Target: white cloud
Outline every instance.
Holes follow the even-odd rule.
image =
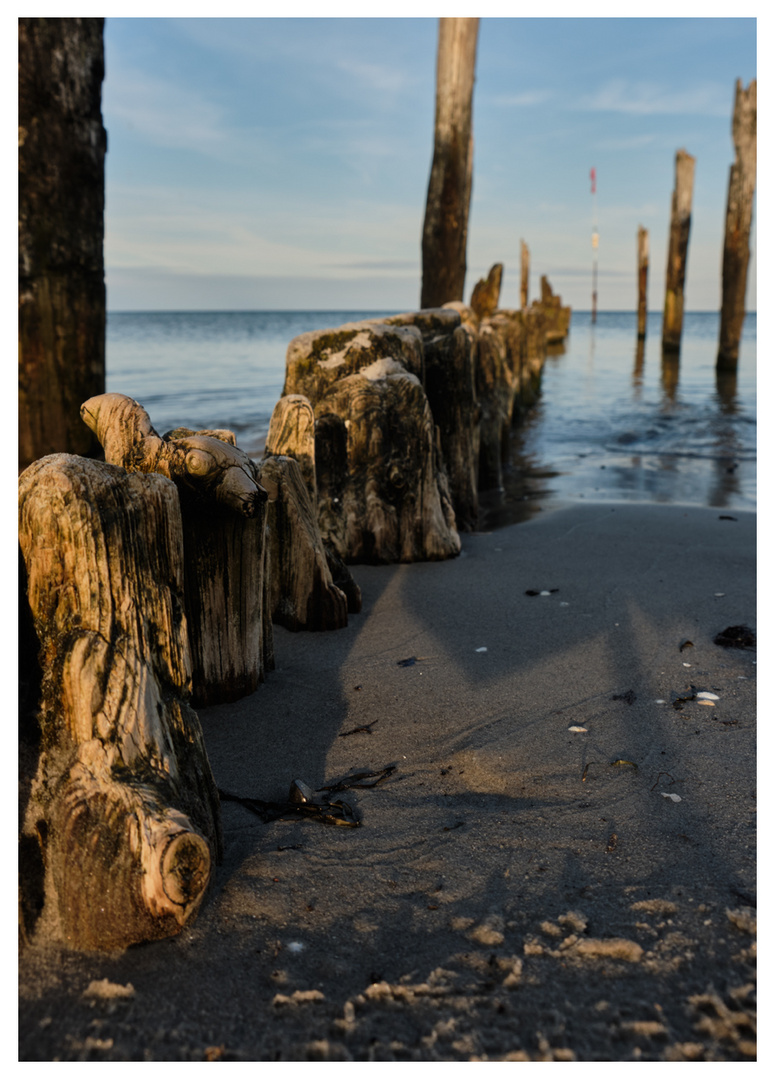
[[[622,150],[637,149],[654,144],[658,137],[654,134],[642,134],[640,135],[626,136],[601,139],[595,141],[594,146],[599,149]]]
[[[608,111],[639,115],[691,114],[713,116],[727,116],[730,111],[730,89],[715,83],[702,83],[691,89],[675,91],[663,85],[646,82],[629,82],[623,79],[612,79],[602,85],[592,94],[582,95],[573,103],[572,108],[583,111]]]
[[[224,116],[222,110],[191,87],[179,84],[137,69],[115,66],[110,70],[110,81],[106,83],[106,109],[112,120],[117,120],[154,145],[166,148],[183,148],[206,152],[220,151],[228,141],[224,128]]]
[[[489,101],[493,104],[508,107],[522,107],[542,104],[550,100],[555,96],[553,92],[548,90],[538,90],[534,91],[527,91],[519,94],[497,95],[491,97]]]
[[[416,84],[418,80],[409,76],[405,70],[382,64],[361,61],[347,57],[341,57],[336,62],[336,67],[341,71],[359,81],[370,89],[382,94],[397,94]]]

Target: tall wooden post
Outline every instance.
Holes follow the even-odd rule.
[[[738,361],[739,345],[745,313],[745,299],[750,252],[749,241],[756,176],[757,130],[757,103],[756,80],[753,80],[746,91],[738,78],[736,86],[732,131],[736,159],[730,170],[722,271],[722,300],[720,334],[717,368],[735,369]]]
[[[438,307],[449,301],[462,301],[466,268],[467,227],[472,181],[473,148],[472,131],[472,100],[478,28],[478,18],[440,18],[439,24],[436,93],[434,151],[428,189],[422,241],[422,273],[421,308]]]
[[[663,352],[676,353],[680,351],[684,306],[684,287],[689,238],[695,164],[696,159],[682,148],[676,153],[675,166],[675,186],[672,198],[670,232],[666,279],[666,287],[663,317],[662,344]]]
[[[525,242],[521,240],[521,276],[520,299],[520,305],[523,310],[527,307],[528,301],[529,267],[529,248]]]
[[[647,287],[649,260],[649,239],[648,230],[639,225],[637,239],[637,248],[638,252],[637,259],[638,297],[637,317],[638,339],[645,339],[646,333],[647,309]]]
[[[30,18],[19,18],[19,456],[21,468],[51,452],[89,453],[98,448],[92,432],[80,421],[80,403],[105,390],[105,296],[103,255],[104,171],[106,136],[101,117],[101,86],[104,74],[103,18]]]

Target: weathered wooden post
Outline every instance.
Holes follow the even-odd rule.
[[[467,227],[472,181],[473,150],[472,129],[472,101],[478,28],[478,18],[440,18],[439,23],[436,92],[434,150],[428,189],[422,241],[422,273],[421,308],[438,307],[449,301],[462,300],[466,268]]]
[[[73,455],[55,454],[39,459],[23,472],[19,482],[19,539],[26,570],[26,598],[34,621],[43,676],[39,716],[42,750],[22,833],[39,846],[44,872],[45,907],[53,932],[75,949],[115,949],[176,933],[197,913],[221,847],[218,796],[208,762],[198,718],[190,705],[191,660],[183,598],[183,529],[176,486],[163,476],[127,473],[123,468]]]
[[[521,240],[521,274],[520,297],[520,305],[523,310],[527,307],[528,301],[529,269],[529,249],[527,244]]]
[[[649,259],[649,239],[648,230],[639,225],[637,237],[637,270],[638,292],[637,323],[638,339],[645,339],[647,318],[647,290]]]
[[[105,295],[103,253],[104,167],[106,136],[101,117],[101,85],[104,73],[103,18],[34,18],[19,18],[19,462],[21,469],[43,455],[59,451],[86,454],[98,449],[92,433],[80,422],[79,410],[82,400],[105,390]]]
[[[740,340],[745,313],[745,301],[748,265],[750,256],[749,241],[756,176],[757,136],[757,102],[756,79],[745,90],[738,78],[736,85],[732,132],[735,149],[735,161],[730,170],[722,271],[722,300],[720,333],[717,367],[724,369],[733,369],[737,366]]]
[[[662,335],[662,352],[676,353],[680,351],[684,306],[684,287],[690,228],[695,163],[696,159],[682,148],[676,153],[675,166],[675,183],[671,207],[671,216]]]

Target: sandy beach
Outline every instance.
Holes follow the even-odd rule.
[[[108,954],[71,953],[39,937],[20,950],[20,1060],[238,1061],[753,1060],[756,1053],[755,650],[720,647],[713,638],[730,625],[756,626],[755,514],[651,504],[598,503],[547,510],[525,524],[463,537],[462,555],[446,563],[352,568],[364,602],[346,629],[321,635],[275,630],[276,669],[257,693],[236,703],[200,711],[213,773],[223,791],[264,800],[283,800],[297,778],[316,791],[354,773],[394,768],[379,784],[340,792],[361,819],[358,829],[291,819],[265,823],[236,802],[222,802],[225,856],[200,916],[176,938]]]

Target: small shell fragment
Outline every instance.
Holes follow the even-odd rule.
[[[568,728],[568,731],[578,733],[585,733],[589,730],[586,727],[574,725]]]
[[[711,701],[718,701],[719,699],[718,695],[705,691],[701,691],[696,694],[697,699],[703,699]]]
[[[478,647],[475,651],[478,653],[482,653],[487,652],[487,647],[482,646],[484,647]]]
[[[681,797],[675,793],[669,793],[661,792],[661,795],[666,798],[671,800],[676,803],[682,801]]]

